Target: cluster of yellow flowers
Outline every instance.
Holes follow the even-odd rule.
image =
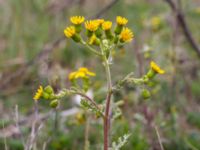
[[[72,80],[80,78],[88,78],[90,76],[95,76],[96,74],[90,71],[86,68],[84,67],[79,68],[77,71],[74,72],[71,72],[69,75],[69,80]]]
[[[36,92],[34,97],[32,98],[36,101],[39,100],[43,94],[43,90],[44,91],[42,86],[38,86],[40,87],[36,90],[38,91]]]
[[[71,38],[75,41],[79,43],[82,39],[79,33],[81,32],[82,28],[82,24],[84,23],[86,31],[86,34],[89,39],[89,44],[99,45],[99,42],[102,38],[103,32],[105,32],[105,35],[107,39],[114,41],[115,44],[117,44],[119,40],[122,44],[124,42],[128,42],[132,40],[134,35],[133,36],[133,32],[128,28],[124,26],[128,23],[128,20],[126,18],[119,16],[116,17],[116,26],[114,30],[114,35],[111,30],[112,26],[113,23],[110,21],[106,21],[103,19],[99,19],[89,20],[85,21],[85,18],[82,16],[74,16],[70,18],[70,20],[73,25],[69,26],[65,28],[64,33],[67,36],[65,37]]]

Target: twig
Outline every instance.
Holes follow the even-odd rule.
[[[20,133],[20,137],[24,148],[25,148],[25,142],[24,137],[19,125],[19,116],[18,109],[18,105],[16,105],[15,108],[15,115],[16,121],[15,119],[16,126],[18,129]]]
[[[158,138],[159,143],[161,150],[164,150],[164,148],[162,144],[160,135],[156,126],[154,126],[156,133],[156,134]]]
[[[80,92],[77,92],[73,93],[81,96],[85,98],[93,104],[96,108],[97,109],[98,109],[100,113],[101,111],[101,110],[95,101],[85,94]],[[102,113],[101,114],[104,118],[104,115]]]
[[[8,150],[7,144],[7,140],[5,135],[4,138],[4,146],[5,150]],[[3,122],[3,130],[5,130],[4,125],[4,119]]]
[[[176,18],[179,23],[179,25],[182,29],[185,37],[188,41],[191,46],[194,50],[198,56],[199,58],[200,56],[200,48],[197,44],[193,37],[192,36],[191,30],[190,32],[187,22],[186,24],[185,16],[183,14],[182,10],[176,7],[175,3],[171,0],[163,0],[168,3],[168,4],[172,10],[176,15]]]

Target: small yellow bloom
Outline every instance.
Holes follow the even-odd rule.
[[[117,16],[116,19],[117,24],[121,25],[125,25],[129,22],[128,21],[126,18],[120,16]]]
[[[78,71],[77,71],[75,75],[75,79],[80,78],[86,78],[87,76],[84,72]]]
[[[120,34],[120,40],[123,42],[128,42],[132,40],[134,35],[133,36],[133,32],[128,28],[124,28]]]
[[[89,44],[91,45],[94,44],[97,38],[95,34],[93,34],[89,40]]]
[[[71,72],[69,75],[69,80],[73,80],[75,78],[76,74],[76,72]]]
[[[69,79],[70,80],[72,80],[80,78],[88,78],[88,76],[95,76],[96,74],[90,71],[86,68],[84,67],[82,67],[78,69],[79,70],[71,73],[70,72]]]
[[[69,38],[70,38],[76,34],[75,27],[73,26],[68,26],[70,27],[66,27],[66,29],[64,31],[65,36]]]
[[[154,70],[156,73],[163,74],[166,72],[160,68],[153,60],[152,62],[151,60],[150,65],[153,71]]]
[[[110,30],[112,26],[112,22],[110,21],[107,21],[103,22],[102,26],[103,30]]]
[[[157,29],[161,24],[161,18],[159,17],[153,17],[151,20],[151,24],[154,29]]]
[[[89,20],[91,21],[86,21],[85,24],[85,28],[88,30],[93,32],[97,30],[99,26],[99,24],[97,20]]]
[[[33,98],[35,101],[40,99],[43,93],[43,91],[44,91],[42,86],[38,86],[40,87],[38,88],[36,93],[35,94],[34,98]]]
[[[82,16],[74,16],[70,18],[70,20],[73,24],[78,25],[84,22],[85,18]]]
[[[100,24],[98,25],[102,25],[104,23],[104,19],[99,19],[95,20]]]
[[[81,67],[80,69],[79,67],[79,72],[83,72],[88,75],[91,76],[95,76],[96,74],[90,71],[86,68],[85,67]]]

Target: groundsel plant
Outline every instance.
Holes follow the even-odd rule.
[[[126,26],[128,22],[126,18],[119,16],[116,17],[116,23],[114,24],[110,21],[102,19],[88,20],[86,22],[84,16],[74,16],[70,18],[71,25],[65,28],[64,33],[67,38],[71,39],[75,42],[84,46],[92,53],[97,56],[101,60],[103,65],[105,69],[105,73],[107,80],[107,91],[106,95],[105,100],[102,104],[98,104],[95,100],[87,95],[88,89],[89,91],[91,81],[90,79],[95,77],[95,73],[91,71],[85,67],[82,67],[75,71],[69,74],[69,79],[71,82],[72,87],[65,89],[61,89],[59,92],[55,93],[53,89],[50,85],[44,87],[40,85],[34,97],[34,100],[37,101],[42,98],[50,101],[50,107],[56,108],[63,97],[73,95],[77,95],[81,96],[81,105],[85,110],[90,111],[103,120],[103,125],[104,129],[103,134],[104,135],[103,148],[105,150],[115,149],[119,149],[127,142],[130,135],[125,133],[118,141],[114,142],[110,142],[110,129],[114,120],[120,113],[118,106],[124,102],[120,101],[114,103],[113,97],[113,93],[121,89],[126,84],[142,85],[141,94],[145,99],[151,97],[150,91],[144,88],[150,82],[154,79],[157,74],[164,74],[165,71],[160,68],[154,61],[151,60],[149,70],[146,74],[139,78],[133,77],[133,73],[129,74],[120,80],[114,85],[112,81],[112,76],[110,68],[113,64],[111,62],[112,56],[112,52],[118,48],[133,40],[134,36],[133,32]],[[80,120],[81,115],[77,116]],[[82,39],[86,36],[86,40]]]

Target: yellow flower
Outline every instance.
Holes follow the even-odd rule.
[[[103,22],[102,26],[103,30],[107,30],[111,29],[112,25],[112,22],[110,21],[106,21],[104,22]]]
[[[104,23],[104,19],[98,19],[96,20],[100,26],[101,25]]]
[[[68,26],[70,27],[66,27],[66,29],[64,31],[65,36],[69,38],[70,38],[76,34],[75,27],[73,26]]]
[[[95,34],[93,34],[89,40],[89,44],[91,45],[95,43],[96,39],[97,39]]]
[[[74,16],[70,18],[70,20],[73,24],[78,25],[84,22],[85,18],[82,16]]]
[[[38,86],[40,87],[38,88],[36,93],[35,94],[34,98],[32,99],[36,100],[39,100],[41,97],[43,93],[43,91],[44,91],[42,86]]]
[[[133,36],[133,32],[128,28],[124,28],[120,34],[120,40],[123,42],[128,42],[132,40],[134,35]]]
[[[76,72],[71,72],[69,75],[69,80],[73,80],[75,78],[76,74]]]
[[[82,67],[78,69],[79,70],[71,73],[70,72],[69,79],[70,80],[72,80],[80,78],[88,78],[88,76],[95,76],[96,74],[90,71],[86,68],[84,67]]]
[[[151,24],[154,29],[156,29],[161,25],[161,21],[160,17],[153,17],[151,20]]]
[[[156,73],[163,74],[166,72],[160,68],[153,60],[152,62],[151,60],[150,65],[153,71],[154,70]]]
[[[86,78],[88,76],[83,72],[77,71],[75,75],[75,79],[80,78]]]
[[[79,67],[79,72],[83,72],[88,75],[91,76],[95,76],[96,74],[90,71],[86,68],[85,67],[81,67],[80,69]]]
[[[125,25],[129,22],[128,21],[126,18],[120,16],[117,16],[116,19],[117,24],[121,25]]]
[[[85,24],[85,28],[88,30],[93,32],[97,30],[99,26],[99,24],[97,20],[89,20],[91,21],[86,21]]]

